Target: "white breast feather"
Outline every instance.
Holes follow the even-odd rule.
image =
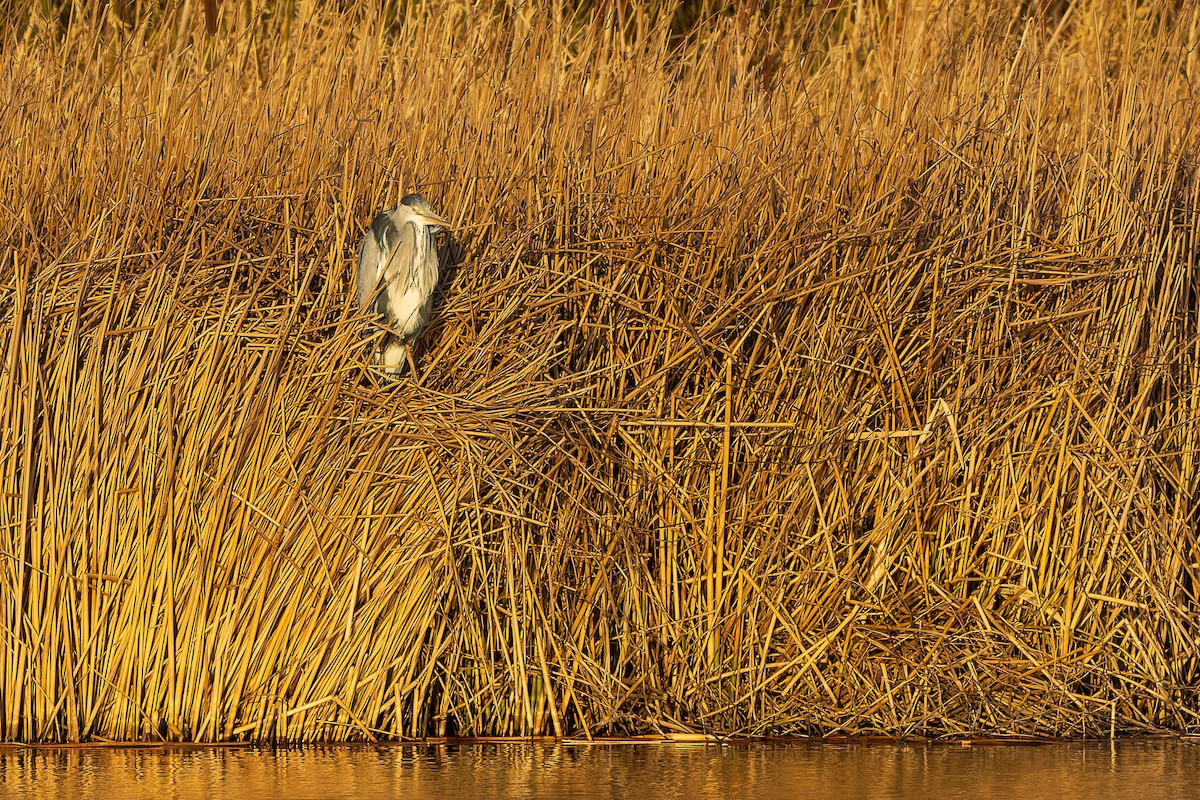
[[[407,264],[411,251],[398,254],[397,258],[390,266],[387,259],[381,259],[380,271],[387,283],[387,304],[396,329],[407,336],[419,332],[424,325],[429,312],[429,303],[437,282],[438,270],[436,250],[432,248],[425,230],[416,230],[415,241],[396,242],[389,247],[389,254],[399,247],[406,250],[410,247],[416,250],[418,262],[423,265],[415,270],[415,275],[409,275]]]
[[[421,317],[421,308],[425,301],[426,297],[415,284],[411,284],[406,291],[397,291],[394,283],[389,292],[388,304],[393,317],[397,322],[398,329],[405,334],[410,334],[420,327]]]

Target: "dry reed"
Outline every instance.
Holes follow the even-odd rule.
[[[1106,735],[1165,728],[1199,732],[1197,446],[1200,435],[1200,339],[1197,335],[1197,6],[1193,3],[855,3],[675,16],[609,0],[588,11],[440,2],[377,13],[229,1],[211,38],[199,3],[113,4],[84,17],[17,9],[0,26],[0,737],[10,740],[326,740],[443,735],[654,732]],[[355,247],[371,214],[417,188],[461,226],[445,246],[450,275],[419,355],[423,381],[376,386],[348,296]]]

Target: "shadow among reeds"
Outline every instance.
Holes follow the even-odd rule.
[[[459,735],[595,734],[686,729],[739,733],[819,733],[1104,735],[1170,729],[1197,732],[1197,440],[1200,433],[1200,349],[1196,317],[1196,11],[1191,5],[1094,3],[829,4],[656,8],[612,1],[570,12],[561,6],[386,5],[385,12],[225,3],[212,36],[197,4],[132,4],[73,18],[32,3],[0,24],[0,406],[0,735],[7,740],[151,739],[301,741]],[[369,218],[416,186],[454,222],[438,309],[419,351],[422,381],[374,385],[351,292],[355,252]]]

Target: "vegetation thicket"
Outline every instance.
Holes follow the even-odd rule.
[[[414,2],[370,10],[304,1],[46,3],[10,5],[0,32],[0,738],[11,740],[287,740],[648,732],[1106,735],[1165,729],[1200,732],[1200,553],[1197,512],[1200,381],[1196,157],[1200,11],[1195,2],[855,2],[701,5]],[[351,292],[355,251],[371,215],[417,189],[454,222],[439,309],[417,352],[422,378],[377,386]]]

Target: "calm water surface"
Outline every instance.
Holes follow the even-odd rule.
[[[1159,740],[1100,744],[1068,744],[1033,747],[979,747],[809,744],[712,746],[650,745],[567,746],[557,745],[463,745],[363,747],[319,747],[285,750],[243,749],[101,749],[61,750],[0,748],[0,798],[18,800],[29,798],[247,798],[582,798],[913,798],[1061,798],[1112,799],[1200,798],[1200,745]]]

